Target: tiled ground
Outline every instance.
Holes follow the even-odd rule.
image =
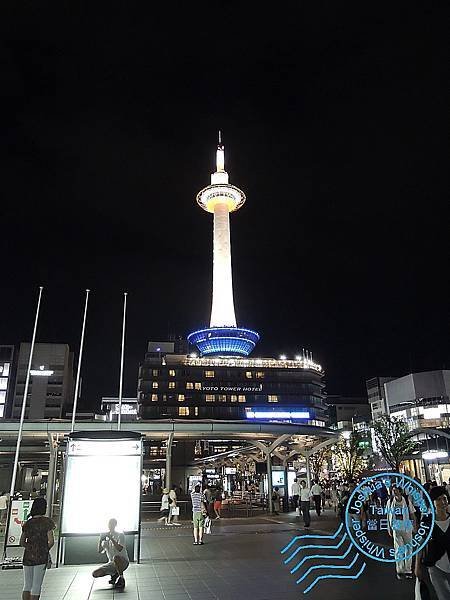
[[[204,546],[193,546],[189,527],[169,528],[146,528],[142,543],[143,562],[139,565],[131,565],[126,574],[127,586],[123,592],[114,592],[105,578],[94,582],[90,574],[92,567],[62,567],[50,570],[46,576],[41,600],[108,600],[120,597],[124,600],[299,600],[303,595],[302,590],[295,583],[295,578],[281,559],[280,550],[297,532],[295,526],[289,524],[293,519],[284,517],[239,521],[223,521],[215,527],[212,535],[206,537]],[[381,591],[391,600],[409,599],[414,597],[411,582],[397,582],[392,567],[369,561],[365,573],[358,581],[331,580],[320,582],[305,598],[313,600],[345,600],[362,597],[366,600],[379,600]],[[22,571],[0,571],[0,600],[17,600],[21,595]],[[327,519],[329,526],[334,524]]]

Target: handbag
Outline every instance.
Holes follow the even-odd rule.
[[[431,597],[429,589],[426,583],[425,582],[420,580],[421,579],[416,579],[415,588],[415,600],[431,600]]]
[[[180,508],[177,506],[173,506],[175,507],[171,507],[171,515],[174,516],[179,516],[180,512]]]
[[[205,520],[204,526],[204,530],[205,534],[210,534],[211,532],[211,519],[208,515]]]

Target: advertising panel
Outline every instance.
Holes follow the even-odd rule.
[[[12,500],[11,505],[10,516],[8,526],[6,545],[9,547],[12,546],[19,546],[20,539],[22,531],[22,526],[28,518],[33,502],[33,500]]]
[[[76,439],[69,441],[64,492],[61,534],[96,534],[105,530],[109,519],[113,518],[117,519],[119,531],[137,532],[139,528],[141,477],[141,454],[142,444],[141,440],[113,439]]]

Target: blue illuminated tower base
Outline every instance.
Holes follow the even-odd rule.
[[[187,338],[190,344],[196,345],[202,356],[248,356],[252,351],[260,338],[259,334],[252,330],[236,327],[212,327],[190,333]]]

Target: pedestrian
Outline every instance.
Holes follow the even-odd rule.
[[[303,518],[305,528],[309,528],[311,519],[310,518],[310,506],[311,492],[304,480],[302,480],[301,483],[300,496],[300,500],[301,510]]]
[[[108,531],[100,535],[98,546],[98,553],[107,553],[108,562],[93,571],[92,576],[95,578],[103,577],[109,575],[110,579],[109,583],[117,589],[123,589],[125,586],[125,580],[123,574],[129,565],[129,560],[124,533],[116,531],[117,523],[117,519],[113,518],[108,521]]]
[[[168,524],[175,526],[182,526],[178,521],[179,507],[177,503],[176,485],[173,485],[171,490],[169,492],[169,513]]]
[[[447,496],[450,502],[450,482],[446,483],[444,480],[442,486],[443,487]]]
[[[348,484],[344,482],[341,485],[338,494],[338,498],[339,502],[338,505],[338,509],[340,518],[344,523],[345,519],[345,510],[350,497],[350,490]]]
[[[313,498],[317,515],[318,516],[322,515],[321,514],[322,493],[322,489],[318,482],[318,480],[316,480],[311,488],[311,494]]]
[[[201,491],[201,487],[198,483],[191,494],[193,518],[193,530],[194,540],[193,545],[203,545],[203,532],[206,514],[206,509]]]
[[[338,504],[338,492],[337,487],[335,483],[333,483],[331,489],[330,493],[331,501],[332,508],[333,508],[335,513],[337,512]]]
[[[0,526],[4,520],[5,524],[6,522],[7,515],[8,501],[8,497],[6,492],[2,492],[0,495]]]
[[[386,505],[386,513],[388,524],[388,533],[393,539],[396,560],[395,564],[398,579],[407,578],[412,579],[412,557],[406,558],[399,560],[402,548],[411,547],[413,528],[415,521],[415,514],[413,505],[403,497],[401,491],[396,485],[392,485],[391,491],[392,495]]]
[[[25,548],[23,556],[23,565],[24,583],[22,600],[38,600],[40,595],[43,581],[46,569],[51,563],[49,551],[54,546],[54,538],[53,531],[56,526],[52,519],[45,516],[47,505],[45,498],[38,498],[33,502],[28,520],[23,524],[20,545]]]
[[[299,506],[300,486],[296,477],[291,487],[291,494],[293,506],[296,513],[299,517]]]
[[[280,511],[280,497],[279,488],[277,485],[273,490],[272,494],[273,512],[274,514],[278,515]]]
[[[204,502],[206,509],[208,515],[209,515],[211,506],[213,501],[213,494],[210,488],[209,484],[208,484],[205,489],[203,493],[204,498]]]
[[[436,593],[438,600],[448,600],[450,597],[450,525],[449,504],[445,490],[443,486],[436,486],[430,490],[430,497],[434,504],[435,512],[435,522],[430,541],[428,542],[427,547],[416,556],[415,571],[416,576],[420,581],[424,580],[423,566],[427,567],[431,582]]]
[[[161,516],[158,520],[158,522],[164,522],[165,525],[171,525],[170,520],[170,512],[169,489],[165,487],[162,492],[160,511]]]
[[[214,504],[213,506],[216,520],[221,518],[222,497],[221,487],[218,487],[214,495]]]
[[[387,489],[383,482],[379,488],[378,488],[376,492],[378,497],[379,503],[381,507],[385,507],[387,502],[389,498],[389,494]]]

